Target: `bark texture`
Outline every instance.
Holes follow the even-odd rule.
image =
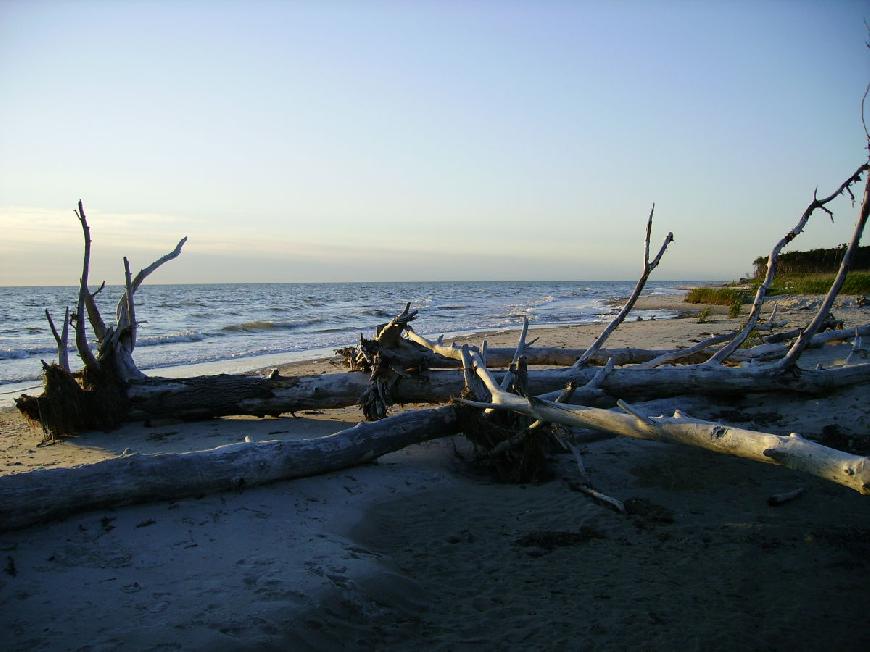
[[[20,528],[82,511],[146,501],[173,499],[213,492],[236,490],[272,482],[321,474],[372,461],[385,454],[422,441],[454,434],[459,427],[454,406],[445,407],[409,412],[373,423],[363,423],[329,436],[312,439],[231,444],[210,450],[178,454],[130,455],[72,468],[42,470],[0,477],[0,531]]]

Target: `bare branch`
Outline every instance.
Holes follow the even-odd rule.
[[[734,336],[732,332],[712,336],[699,342],[692,347],[665,352],[661,355],[649,361],[637,365],[637,368],[648,369],[654,368],[680,359],[705,350],[711,346],[731,339]]]
[[[815,210],[822,208],[831,213],[824,207],[837,197],[850,190],[850,186],[860,181],[862,175],[870,166],[864,163],[832,193],[823,199],[819,199],[816,191],[812,201],[804,211],[795,227],[786,234],[773,248],[769,254],[765,279],[757,289],[750,314],[743,328],[735,335],[731,341],[710,357],[707,363],[712,364],[724,362],[746,339],[754,328],[760,316],[762,307],[766,294],[774,279],[781,250],[801,233]]]
[[[643,272],[637,283],[631,296],[618,314],[579,359],[572,365],[578,369],[584,367],[588,362],[601,348],[614,330],[622,323],[633,307],[640,295],[650,274],[658,265],[668,246],[674,239],[673,234],[669,231],[657,255],[651,263],[649,259],[649,246],[654,208],[654,203],[647,224],[647,234],[645,243],[644,262]]]
[[[868,149],[870,149],[870,131],[868,131],[865,115],[865,104],[867,97],[870,92],[870,83],[868,83],[863,94],[861,102],[861,120],[867,142]]]
[[[500,385],[502,389],[507,390],[516,377],[516,370],[519,364],[520,360],[524,355],[527,347],[526,340],[528,332],[529,324],[527,316],[523,316],[523,325],[516,349],[509,370],[504,376]],[[482,363],[485,367],[485,358],[481,356]]]
[[[178,256],[187,240],[186,236],[181,239],[173,250],[139,271],[131,281],[127,281],[125,294],[119,299],[116,309],[117,322],[115,336],[119,337],[128,329],[132,329],[132,337],[128,342],[129,346],[128,351],[132,353],[135,343],[135,326],[129,312],[133,299],[133,295],[147,277],[162,265]],[[129,276],[129,264],[125,257],[125,275]]]
[[[655,207],[655,203],[653,202],[648,219],[646,231],[645,241],[644,260],[644,268],[646,269],[649,265],[649,250],[651,238],[652,225]]]
[[[90,296],[88,288],[88,281],[91,241],[90,232],[82,202],[80,199],[76,213],[82,227],[84,242],[83,269],[81,277],[77,310],[75,317],[76,345],[78,352],[86,367],[95,370],[100,370],[100,365],[90,348],[88,342],[84,318],[86,298]]]
[[[95,297],[104,289],[107,284],[103,281],[96,291],[87,293],[85,297],[85,303],[87,310],[88,318],[94,331],[94,333],[98,341],[102,342],[106,336],[107,330],[106,326],[102,318],[95,300]]]
[[[123,257],[125,273],[125,294],[127,309],[128,328],[127,331],[127,348],[130,352],[135,348],[137,329],[137,325],[135,315],[135,307],[133,293],[132,279],[129,262],[127,258]],[[121,330],[119,323],[119,331]]]
[[[714,452],[729,454],[759,462],[778,464],[841,484],[866,495],[870,495],[870,459],[829,448],[802,438],[795,434],[785,437],[769,433],[745,430],[711,422],[691,419],[676,411],[673,417],[646,417],[624,402],[619,404],[628,414],[590,407],[569,406],[532,397],[526,398],[504,392],[493,384],[488,372],[472,354],[477,374],[490,389],[493,397],[489,403],[463,401],[474,407],[508,409],[546,422],[590,428],[619,435],[642,439],[650,439],[700,447]]]
[[[59,335],[48,309],[45,309],[45,315],[48,321],[52,333],[57,344],[58,360],[59,365],[66,371],[70,372],[68,351],[69,308],[66,306],[62,331]]]
[[[179,256],[184,245],[188,238],[186,236],[180,239],[180,240],[172,251],[156,260],[148,266],[139,271],[132,282],[132,289],[134,293],[146,278],[158,268],[167,262]]]
[[[783,359],[776,363],[779,368],[786,368],[795,364],[798,358],[827,318],[834,301],[843,285],[855,251],[858,247],[870,210],[870,173],[865,183],[863,200],[852,238],[844,254],[837,274],[815,317],[797,339]]]

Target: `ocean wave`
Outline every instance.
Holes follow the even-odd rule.
[[[37,370],[25,375],[11,375],[13,376],[0,375],[0,392],[5,391],[7,385],[16,384],[27,383],[40,380],[42,376],[41,366]]]
[[[382,318],[387,318],[391,319],[395,316],[395,312],[382,309],[364,309],[359,311],[359,314],[367,316]]]
[[[194,331],[187,331],[179,333],[169,333],[171,334],[138,337],[136,341],[136,346],[140,347],[157,346],[163,344],[167,344],[187,342],[196,342],[205,339],[206,335],[200,332]]]
[[[347,332],[353,332],[362,330],[366,330],[363,328],[359,328],[355,326],[348,326],[346,327],[332,327],[313,331],[314,333],[321,334],[325,334]]]
[[[221,330],[228,332],[244,332],[259,331],[282,330],[294,330],[324,322],[322,318],[312,318],[303,320],[291,321],[279,321],[257,320],[224,326]]]
[[[49,353],[56,353],[57,349],[56,347],[49,347],[39,346],[37,347],[11,348],[6,348],[0,349],[0,360],[11,360],[26,359],[26,358]]]

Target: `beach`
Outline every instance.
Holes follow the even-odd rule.
[[[502,485],[469,467],[470,445],[460,436],[409,447],[353,469],[228,493],[87,512],[56,522],[0,534],[0,620],[5,650],[273,649],[277,650],[384,649],[837,649],[868,646],[866,583],[870,575],[870,499],[840,486],[786,469],[664,443],[608,438],[583,446],[585,463],[597,487],[631,505],[629,516],[608,511],[576,490],[577,470],[570,455],[556,455],[551,480],[540,484]],[[0,475],[85,464],[123,455],[204,450],[228,443],[314,437],[334,433],[362,420],[359,408],[353,407],[265,419],[233,417],[193,423],[130,423],[113,432],[90,432],[49,445],[11,409],[0,412]],[[870,407],[866,387],[855,387],[824,397],[731,397],[727,402],[692,399],[684,408],[693,416],[780,434],[795,432],[866,453],[870,446]],[[697,323],[700,306],[684,304],[680,297],[644,297],[638,309],[671,311],[682,318],[627,320],[608,340],[607,347],[673,348],[737,327],[741,322],[715,307],[708,323]],[[603,324],[533,328],[541,346],[587,347]],[[809,321],[817,298],[781,299],[779,315],[795,328]],[[334,358],[278,365],[282,376],[338,372]],[[802,366],[841,364],[851,347],[834,345],[807,351]],[[867,323],[870,312],[844,296],[833,311],[849,326]],[[518,333],[502,331],[485,334],[490,346],[514,346]],[[769,506],[768,498],[801,487],[804,495],[780,507]],[[479,345],[483,334],[466,338]]]

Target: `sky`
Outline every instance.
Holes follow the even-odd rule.
[[[122,255],[141,268],[189,236],[183,255],[148,279],[154,283],[451,280],[626,280],[641,273],[645,220],[655,201],[654,250],[671,230],[676,238],[653,278],[664,280],[732,279],[741,275],[796,223],[816,187],[827,195],[867,157],[859,105],[870,74],[867,26],[870,2],[561,2],[555,1],[325,2],[0,1],[0,285],[77,284],[81,269],[82,235],[72,208],[83,199],[93,238],[91,280],[123,281]],[[835,222],[819,212],[792,249],[834,246],[849,239],[858,210],[843,200],[834,205]]]

